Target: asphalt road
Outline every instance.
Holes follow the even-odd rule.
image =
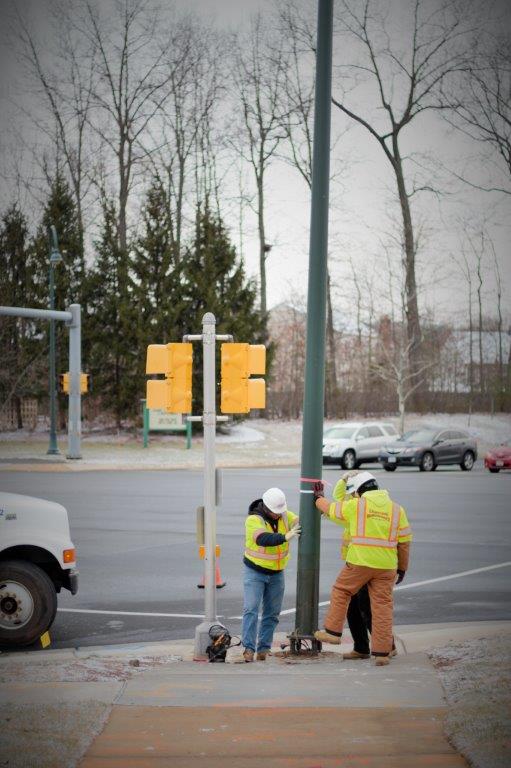
[[[202,503],[202,474],[197,471],[103,471],[99,472],[16,472],[0,475],[0,489],[37,496],[63,503],[69,511],[72,537],[78,551],[80,586],[75,598],[64,590],[59,597],[59,611],[51,632],[53,648],[191,638],[204,610],[204,592],[196,587],[202,574],[196,541],[196,507]],[[377,468],[373,471],[395,499],[406,507],[414,532],[411,565],[402,589],[395,592],[395,624],[511,619],[510,566],[426,584],[422,582],[511,561],[511,473],[489,474],[480,465],[468,474],[456,468],[444,468],[428,474],[406,469],[390,475]],[[222,549],[219,564],[226,587],[217,591],[218,614],[233,634],[239,633],[242,604],[241,562],[244,537],[244,520],[249,502],[260,497],[265,487],[280,486],[287,495],[289,509],[299,511],[298,469],[223,470],[223,501],[217,517],[217,540]],[[330,587],[340,567],[339,546],[341,528],[323,520],[321,542],[320,602],[329,600]],[[287,584],[280,630],[293,630],[296,589],[296,543],[292,543],[293,557],[287,571]],[[333,484],[339,477],[338,469],[324,468],[323,477]]]

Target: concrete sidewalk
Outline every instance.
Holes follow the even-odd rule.
[[[243,662],[240,649],[229,650],[227,664],[193,662],[193,641],[19,654],[0,655],[0,714],[4,726],[0,731],[0,764],[16,768],[24,766],[53,767],[79,765],[83,768],[159,768],[163,766],[174,768],[255,768],[264,762],[265,768],[409,768],[443,768],[468,765],[447,742],[442,729],[447,709],[442,686],[424,650],[456,640],[511,634],[511,622],[481,623],[470,625],[449,624],[397,628],[398,655],[388,667],[376,668],[372,661],[344,662],[339,654],[351,646],[330,647],[317,658],[289,657],[279,649],[286,636],[277,634],[273,657],[248,665]]]
[[[265,768],[387,768],[441,768],[468,765],[447,742],[442,728],[447,709],[442,686],[425,651],[449,643],[496,637],[511,637],[511,622],[482,623],[422,625],[396,628],[398,655],[388,667],[375,668],[373,661],[343,661],[339,655],[351,645],[330,646],[318,658],[290,657],[279,648],[286,639],[282,633],[275,636],[274,654],[263,663],[244,664],[239,647],[229,650],[226,665],[193,661],[193,641],[0,654],[0,715],[2,726],[0,765],[15,768],[61,768],[78,765],[84,768],[159,768],[164,766],[174,768],[255,768],[264,762]]]

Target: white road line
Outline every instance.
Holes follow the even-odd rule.
[[[131,616],[161,617],[174,618],[185,618],[204,619],[204,614],[190,614],[159,613],[143,612],[112,611],[89,609],[58,608],[58,612],[108,615]],[[462,577],[510,566],[511,566],[511,561],[501,563],[448,575],[413,583],[397,586],[395,590],[409,589],[434,583]],[[297,609],[293,608],[281,611],[281,615],[287,615],[295,613]],[[324,606],[328,605],[330,601],[319,602],[319,606]],[[230,616],[229,619],[242,619],[242,616]],[[224,618],[220,616],[217,618]]]
[[[186,618],[203,619],[205,615],[187,614],[163,613],[139,612],[117,611],[114,610],[110,611],[105,610],[83,609],[57,608],[59,612],[91,614],[113,615],[128,616],[166,617],[177,618]]]
[[[501,563],[448,575],[417,582],[396,586],[394,590],[410,589],[434,583],[462,577],[510,566],[511,566],[511,561]],[[297,609],[293,608],[282,611],[280,615],[289,615],[295,613]],[[330,605],[330,601],[323,601],[317,605],[322,606]],[[232,616],[228,619],[242,619],[242,616]]]

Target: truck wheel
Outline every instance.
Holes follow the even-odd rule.
[[[34,643],[53,623],[57,608],[57,597],[54,585],[44,570],[30,562],[18,560],[0,562],[0,646],[7,647],[25,646]]]
[[[356,456],[354,451],[348,448],[345,452],[342,458],[342,465],[343,469],[347,470],[351,470],[355,468],[356,464]]]

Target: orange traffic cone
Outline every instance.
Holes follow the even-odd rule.
[[[218,562],[217,558],[215,572],[215,585],[217,589],[223,588],[227,584],[222,579]],[[201,546],[199,549],[199,555],[202,560],[205,556],[205,548]],[[200,583],[196,586],[202,590],[205,586],[205,579],[203,575]],[[216,545],[216,558],[220,557],[220,549],[219,545]]]

